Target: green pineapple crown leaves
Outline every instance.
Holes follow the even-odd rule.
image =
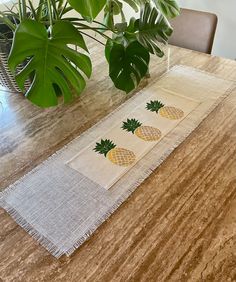
[[[141,126],[143,124],[141,123],[136,119],[127,119],[127,121],[125,122],[123,122],[122,129],[128,131],[128,132],[132,132],[134,135],[135,130]]]
[[[104,139],[106,140],[101,139],[101,141],[96,143],[96,147],[93,149],[94,151],[100,153],[98,154],[103,154],[106,158],[107,153],[111,150],[117,146],[110,140],[108,139]]]
[[[161,108],[165,106],[163,103],[157,100],[153,100],[155,101],[149,101],[151,102],[147,103],[146,108],[147,110],[158,113],[158,112]]]

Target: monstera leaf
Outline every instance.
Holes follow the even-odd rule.
[[[123,12],[122,11],[123,6],[122,3],[116,0],[108,0],[106,4],[104,9],[104,13],[103,24],[107,25],[109,28],[113,29],[114,27],[114,16],[118,15]]]
[[[64,21],[60,21],[56,22],[51,31],[51,37],[49,37],[48,32],[43,24],[37,22],[32,20],[26,20],[21,23],[16,30],[13,44],[9,59],[9,66],[12,71],[16,71],[17,66],[26,60],[30,60],[20,73],[16,75],[16,80],[20,88],[24,90],[24,84],[28,77],[32,77],[32,83],[25,96],[35,104],[41,107],[48,107],[58,105],[58,89],[64,98],[64,102],[68,102],[72,100],[73,96],[71,86],[77,91],[77,94],[81,93],[86,84],[84,77],[80,74],[81,70],[87,77],[90,77],[92,68],[90,58],[86,55],[78,52],[68,47],[68,44],[73,44],[87,51],[85,43],[81,35],[71,23]]]
[[[115,28],[116,30],[115,17],[116,16],[120,15],[122,23],[126,23],[127,25],[125,15],[123,9],[124,5],[122,4],[126,3],[128,5],[137,13],[139,10],[140,5],[142,5],[141,1],[148,1],[146,0],[107,0],[106,3],[104,10],[104,16],[103,23],[113,30]]]
[[[154,0],[155,3],[157,7],[157,9],[158,7],[167,18],[173,18],[179,15],[180,11],[180,9],[176,1],[174,0]]]
[[[106,57],[109,63],[109,74],[116,87],[128,93],[136,88],[142,78],[147,74],[150,57],[149,52],[137,41],[132,41],[129,45],[125,47],[125,46],[121,44],[108,42],[106,49]]]
[[[161,51],[159,42],[166,43],[168,39],[172,33],[172,28],[167,20],[155,7],[151,7],[147,2],[142,8],[140,18],[133,25],[136,30],[138,30],[137,37],[138,41],[149,50],[150,53],[155,54],[161,57],[165,54]]]
[[[82,16],[91,20],[95,19],[100,12],[104,7],[106,3],[106,0],[68,0],[68,1],[72,8],[73,8],[82,15]]]

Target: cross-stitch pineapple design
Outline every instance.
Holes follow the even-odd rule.
[[[184,116],[184,112],[180,109],[175,107],[170,106],[166,106],[161,102],[157,100],[153,100],[155,101],[151,101],[146,105],[146,109],[153,112],[159,113],[162,117],[167,118],[171,120],[175,120],[180,119]]]
[[[131,132],[141,139],[145,141],[156,141],[160,139],[161,135],[161,131],[158,129],[154,127],[150,126],[144,126],[136,119],[127,119],[127,121],[123,122],[122,129],[127,131],[130,132]]]
[[[105,156],[108,159],[114,164],[125,167],[129,166],[135,162],[136,158],[135,154],[131,151],[123,148],[118,148],[111,140],[107,139],[103,140],[102,138],[101,141],[97,143],[96,144],[96,148],[95,146],[94,151]]]

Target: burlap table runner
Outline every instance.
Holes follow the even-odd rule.
[[[201,122],[230,92],[235,82],[222,79],[192,68],[181,66],[175,66],[159,80],[133,97],[111,114],[70,143],[0,194],[0,204],[14,219],[21,226],[53,255],[59,257],[64,254],[69,255],[85,241],[127,198]]]

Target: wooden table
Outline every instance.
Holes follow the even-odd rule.
[[[0,281],[20,281],[24,282],[47,281],[103,281],[215,281],[219,282],[236,281],[236,90],[220,104],[208,117],[132,195],[97,231],[86,243],[69,258],[63,257],[59,260],[54,259],[45,249],[40,246],[1,209],[0,214]],[[4,112],[0,118],[0,185],[3,189],[30,170],[60,148],[129,98],[114,88],[107,75],[107,67],[101,49],[90,43],[94,65],[94,74],[83,96],[72,104],[55,109],[43,110],[32,105],[19,95],[0,91],[0,99],[4,106]],[[213,73],[222,77],[236,80],[236,62],[183,49],[171,47],[171,65],[180,64],[191,66]],[[153,57],[151,69],[151,80],[157,79],[166,69],[166,62]]]

